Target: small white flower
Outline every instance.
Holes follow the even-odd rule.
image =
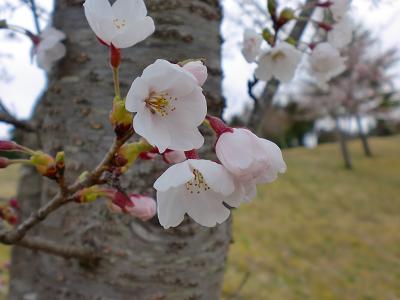
[[[301,59],[302,53],[293,46],[285,42],[282,42],[263,55],[259,60],[255,75],[259,80],[268,81],[273,77],[274,77],[283,82],[289,82],[294,76],[298,65]]]
[[[166,228],[178,226],[183,220],[186,213],[198,223],[204,226],[211,227],[224,222],[230,216],[230,210],[223,205],[224,201],[232,206],[241,201],[242,195],[240,191],[235,189],[234,182],[231,176],[223,166],[214,162],[205,160],[193,160],[191,159],[172,166],[155,181],[154,187],[157,191],[158,216],[161,225]]]
[[[330,7],[334,20],[338,21],[342,19],[347,13],[350,9],[350,1],[348,0],[333,0],[333,4]]]
[[[193,62],[186,63],[183,67],[183,69],[189,72],[195,77],[198,82],[199,86],[203,86],[208,76],[207,67],[200,61],[191,61]]]
[[[309,58],[310,71],[313,76],[321,83],[325,83],[334,77],[340,74],[346,69],[345,62],[345,58],[341,57],[339,51],[327,42],[318,44],[313,50]]]
[[[108,0],[86,0],[84,4],[85,14],[90,26],[97,36],[100,39],[108,45],[112,44],[117,48],[125,48],[130,47],[144,40],[154,32],[155,28],[154,23],[152,18],[147,16],[147,10],[143,0],[118,0],[111,6]]]
[[[206,100],[196,79],[193,75],[186,71],[178,65],[172,64],[165,60],[157,60],[155,63],[147,67],[143,72],[142,76],[135,79],[128,93],[126,101],[126,110],[137,113],[134,118],[133,125],[136,132],[147,140],[152,145],[157,147],[162,154],[167,148],[173,150],[187,151],[200,148],[204,144],[204,139],[197,127],[204,121],[207,111],[207,107]]]
[[[242,53],[247,62],[251,63],[255,61],[258,56],[261,52],[261,46],[263,38],[262,38],[261,34],[260,34],[256,32],[252,29],[246,29],[244,32],[243,42],[242,49]]]
[[[330,44],[334,47],[340,49],[344,48],[346,46],[351,43],[352,39],[353,27],[353,23],[351,19],[348,15],[346,15],[339,21],[333,25],[333,29],[328,32],[328,36],[327,39]]]
[[[64,33],[52,27],[46,27],[40,35],[38,44],[34,45],[33,52],[36,56],[36,61],[38,66],[46,71],[50,71],[54,64],[59,60],[65,56],[66,52],[66,46],[60,42],[66,38]]]
[[[245,200],[248,201],[256,196],[256,184],[267,183],[273,182],[277,178],[278,174],[286,172],[286,165],[283,159],[281,150],[277,145],[270,141],[258,137],[250,131],[246,129],[233,129],[233,132],[226,132],[220,135],[215,147],[216,153],[218,158],[223,165],[230,173],[234,175],[237,184],[242,185],[245,190]]]

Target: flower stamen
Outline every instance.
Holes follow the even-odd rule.
[[[191,193],[189,194],[195,194],[193,193],[199,194],[204,191],[204,192],[210,190],[210,187],[209,187],[200,171],[196,170],[198,169],[193,169],[193,171],[192,171],[195,177],[190,181],[186,183],[186,190]]]
[[[157,113],[159,115],[163,117],[167,116],[169,113],[176,110],[175,106],[171,105],[171,102],[177,100],[177,98],[171,97],[170,97],[167,92],[162,94],[151,94],[149,98],[145,100],[146,106],[153,114]]]
[[[121,19],[115,18],[114,20],[113,18],[113,23],[115,27],[119,30],[120,30],[124,27],[126,26],[126,21],[125,19]]]

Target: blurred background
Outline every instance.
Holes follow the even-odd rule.
[[[353,20],[353,42],[341,52],[346,58],[346,71],[331,80],[329,91],[322,89],[300,67],[291,83],[265,83],[254,80],[255,64],[247,63],[241,52],[244,30],[248,27],[260,32],[269,21],[264,0],[223,0],[222,43],[223,94],[226,100],[225,119],[235,126],[252,128],[258,135],[273,141],[283,148],[288,170],[277,182],[261,187],[257,199],[234,213],[233,238],[226,271],[223,292],[224,299],[286,299],[390,300],[400,299],[400,95],[400,0],[353,0],[349,13]],[[35,104],[46,87],[46,72],[36,67],[31,54],[32,42],[20,35],[0,30],[0,112],[20,120],[29,119]],[[49,0],[35,0],[35,14],[32,13],[32,0],[1,0],[0,5],[0,18],[34,31],[37,26],[44,28],[51,20],[53,2]],[[15,168],[0,171],[0,199],[6,201],[15,196],[19,169]],[[3,295],[7,291],[9,248],[2,246],[0,255]],[[301,41],[311,43],[322,34],[311,24],[304,24]],[[1,138],[10,138],[13,134],[12,125],[0,124]],[[279,4],[299,9],[305,1],[288,0]]]

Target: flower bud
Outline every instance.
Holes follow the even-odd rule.
[[[5,206],[4,204],[0,206],[0,218],[2,219],[11,225],[16,225],[19,221],[19,219],[14,209],[8,205],[6,204]]]
[[[10,199],[9,202],[8,202],[11,207],[15,209],[20,209],[20,205],[18,199],[14,198],[12,199]]]
[[[56,166],[57,170],[61,175],[64,172],[65,168],[65,153],[63,152],[58,152],[56,156]]]
[[[193,75],[196,79],[199,85],[199,86],[203,86],[206,80],[208,75],[207,71],[207,67],[204,65],[202,61],[198,60],[196,61],[191,61],[183,65],[183,69],[187,71]]]
[[[18,144],[13,141],[10,141],[0,140],[0,151],[19,151],[20,149]]]
[[[88,203],[93,202],[102,196],[108,196],[108,189],[102,188],[98,186],[91,186],[93,187],[85,188],[77,192],[75,196],[75,201],[79,203]]]
[[[49,178],[52,179],[56,179],[57,177],[57,173],[56,164],[54,158],[47,154],[40,151],[37,151],[31,158],[31,163],[35,166],[37,171],[44,176]]]
[[[277,3],[276,0],[268,0],[267,4],[268,10],[273,20],[275,18],[276,14],[277,7]]]
[[[278,22],[279,26],[282,26],[288,22],[294,19],[295,19],[295,17],[294,10],[290,8],[287,8],[283,9],[279,17]]]
[[[133,207],[128,208],[128,213],[133,216],[145,222],[149,220],[155,216],[157,211],[157,207],[156,202],[153,198],[141,195],[136,194],[132,194],[128,196],[134,205]]]
[[[119,149],[114,158],[114,165],[118,167],[125,167],[121,170],[123,174],[131,164],[132,165],[135,162],[137,158],[142,152],[146,152],[152,150],[153,146],[144,141],[140,141],[140,142],[126,144]]]
[[[324,29],[326,31],[331,31],[333,28],[333,26],[329,24],[322,22],[317,22],[317,24],[319,27],[320,28]]]
[[[262,35],[264,39],[268,44],[272,46],[274,43],[274,36],[268,28],[264,28],[262,34]]]
[[[125,101],[122,100],[117,97],[116,97],[113,102],[113,108],[109,116],[110,121],[114,128],[115,134],[116,132],[117,137],[123,137],[128,131],[132,129],[133,115],[132,113],[128,112],[125,108]]]
[[[110,199],[113,205],[119,208],[121,211],[126,213],[127,212],[132,208],[134,207],[134,204],[128,196],[124,193],[120,191],[116,190],[110,193],[111,196]]]
[[[217,135],[218,137],[222,134],[226,132],[233,132],[233,129],[225,124],[220,118],[215,117],[211,116],[207,116],[206,118],[210,125]]]
[[[3,157],[0,157],[0,169],[3,169],[8,167],[11,163],[12,162],[8,159]]]

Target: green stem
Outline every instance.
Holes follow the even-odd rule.
[[[113,67],[113,78],[114,84],[115,96],[120,99],[121,99],[120,87],[119,74],[119,68],[117,68]]]

